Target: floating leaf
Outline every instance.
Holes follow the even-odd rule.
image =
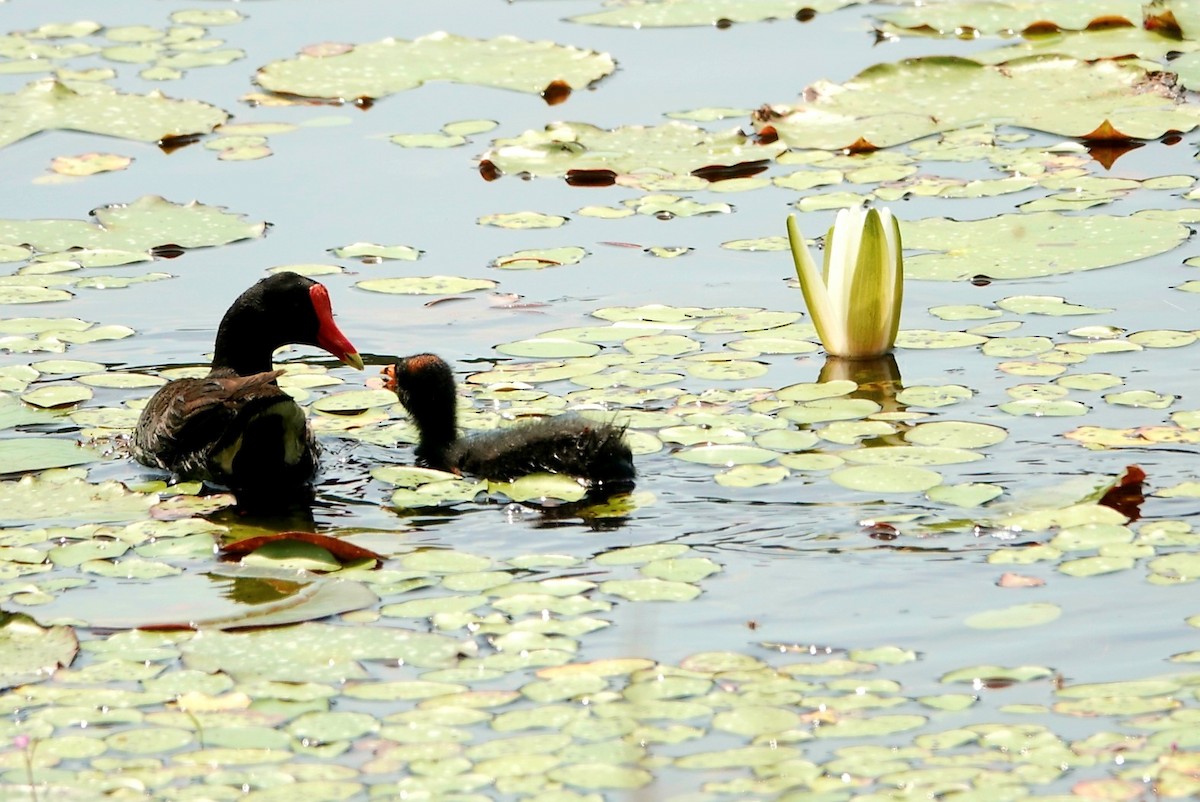
[[[509,255],[500,257],[494,260],[493,265],[498,268],[512,270],[526,270],[577,264],[588,254],[583,247],[572,246],[553,249],[529,250],[519,251]]]
[[[59,626],[44,628],[26,615],[6,613],[0,616],[0,687],[8,688],[49,679],[59,667],[70,666],[80,646],[74,633],[69,627]]]
[[[394,245],[388,246],[371,243],[360,242],[332,249],[331,253],[340,258],[370,258],[415,261],[425,252],[411,246],[405,245]]]
[[[245,223],[241,216],[195,202],[176,204],[157,196],[144,196],[131,203],[107,206],[94,210],[95,223],[72,220],[0,220],[0,242],[27,243],[44,252],[64,251],[74,247],[111,250],[142,251],[168,244],[183,248],[215,246],[264,235],[266,223]]]
[[[406,277],[371,279],[358,282],[354,286],[367,291],[391,294],[446,295],[488,289],[492,289],[497,286],[497,282],[483,279],[474,279],[446,276],[429,276],[427,277]]]
[[[927,493],[927,497],[931,500],[937,502],[965,508],[972,508],[981,506],[1003,494],[1003,488],[996,485],[984,483],[969,483],[956,485],[943,485],[931,488]]]
[[[133,162],[132,158],[115,154],[103,154],[94,152],[75,156],[67,156],[57,157],[52,160],[50,169],[58,174],[70,176],[89,176],[104,172],[120,171],[126,168]]]
[[[755,121],[759,128],[770,124],[782,141],[797,147],[864,150],[887,147],[974,124],[981,119],[1002,119],[1013,125],[1071,137],[1085,137],[1107,122],[1128,137],[1153,139],[1169,131],[1188,132],[1200,122],[1200,111],[1179,106],[1168,88],[1146,91],[1146,70],[1131,61],[1083,61],[1063,56],[1050,55],[1021,60],[994,67],[962,58],[934,56],[872,66],[840,86],[821,81],[805,90],[812,101],[794,108],[774,107]]]
[[[980,274],[996,279],[1025,278],[1064,274],[1107,267],[1163,253],[1175,248],[1189,235],[1185,225],[1137,214],[1129,216],[1092,215],[1077,217],[1046,212],[1015,215],[1002,215],[981,220],[963,221],[935,218],[905,222],[905,247],[931,251],[906,258],[906,273],[909,277],[930,280],[961,280]],[[1103,311],[1071,306],[1057,298],[1034,296],[1026,300],[1019,296],[997,302],[1003,308],[1045,314],[1082,314]]]
[[[859,465],[836,471],[830,476],[831,480],[844,487],[857,491],[880,493],[908,493],[925,491],[943,482],[942,476],[936,472],[917,467],[889,465]]]
[[[853,4],[854,0],[758,0],[750,4],[725,0],[651,0],[633,5],[622,5],[602,11],[570,18],[571,22],[594,25],[626,27],[638,29],[645,28],[694,26],[711,26],[736,22],[744,23],[793,18],[805,11],[825,13]],[[709,110],[702,119],[710,119],[715,112],[720,114],[714,119],[722,119],[730,110]],[[695,118],[693,111],[688,118]]]
[[[974,629],[997,629],[1020,628],[1042,625],[1056,620],[1061,614],[1060,606],[1049,603],[1030,603],[973,614],[966,619],[965,624]]]
[[[0,474],[12,474],[81,465],[98,460],[100,456],[95,451],[81,446],[73,440],[58,438],[35,437],[0,439]]]
[[[330,54],[303,52],[293,59],[272,62],[258,70],[254,81],[268,91],[315,98],[351,100],[361,98],[376,99],[417,87],[433,79],[540,94],[559,81],[568,89],[583,89],[613,71],[616,65],[608,55],[566,47],[546,41],[528,42],[509,35],[480,40],[439,32],[408,41],[391,38],[368,44],[347,45]]]
[[[151,143],[177,137],[208,133],[226,120],[228,115],[220,109],[199,101],[170,99],[157,92],[144,95],[122,94],[103,84],[76,83],[71,88],[52,79],[32,83],[15,93],[0,96],[0,114],[4,121],[0,126],[0,148],[40,132],[55,129],[81,131]]]
[[[772,159],[786,148],[780,144],[758,145],[739,130],[711,133],[694,126],[673,122],[653,127],[628,126],[609,130],[582,123],[551,123],[543,131],[528,131],[515,138],[497,140],[482,158],[504,174],[525,173],[540,177],[566,177],[569,181],[592,175],[607,183],[614,183],[617,176],[643,171],[643,182],[655,172],[688,177],[694,170],[715,165],[732,166]],[[628,182],[636,185],[639,179],[631,177]]]

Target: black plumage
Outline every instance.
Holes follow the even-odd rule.
[[[141,412],[132,440],[132,453],[140,463],[165,470],[185,479],[198,479],[230,488],[241,500],[289,493],[307,487],[317,468],[319,451],[302,409],[276,383],[282,371],[272,370],[272,352],[286,344],[301,344],[321,347],[344,362],[361,369],[362,359],[334,322],[326,287],[298,274],[284,272],[261,280],[238,297],[224,315],[217,333],[211,370],[206,377],[173,380],[159,389]]]
[[[574,414],[564,414],[523,422],[497,430],[458,437],[455,381],[449,364],[434,354],[409,356],[384,369],[388,387],[396,392],[418,429],[417,463],[426,467],[506,481],[531,473],[546,472],[570,475],[592,488],[609,490],[632,486],[636,475],[631,450],[624,436],[624,427],[589,420]]]

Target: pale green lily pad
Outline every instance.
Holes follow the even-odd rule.
[[[1142,8],[1135,0],[1057,0],[1052,8],[1019,0],[1015,2],[989,2],[936,4],[895,10],[879,15],[880,20],[896,29],[913,29],[920,34],[960,35],[965,28],[977,33],[991,36],[1019,32],[1036,23],[1049,21],[1059,29],[1080,31],[1086,29],[1093,20],[1100,17],[1120,17],[1133,24],[1141,20]]]
[[[914,445],[910,446],[885,446],[862,448],[839,453],[848,462],[862,465],[877,466],[920,466],[961,464],[985,459],[983,455],[965,448],[956,448],[931,445]]]
[[[1009,433],[1003,428],[987,424],[953,421],[935,421],[918,424],[904,434],[905,440],[915,445],[932,446],[945,446],[970,449],[995,445],[1007,439]]]
[[[612,580],[601,583],[600,588],[602,592],[621,597],[630,601],[689,601],[700,595],[702,589],[690,583],[652,578],[648,579]]]
[[[0,474],[12,474],[43,470],[51,468],[61,468],[85,464],[98,460],[101,456],[91,449],[82,446],[74,440],[46,437],[0,438]]]
[[[932,349],[946,349],[972,347],[986,342],[988,338],[975,334],[971,334],[964,332],[956,332],[916,329],[909,329],[898,332],[895,345],[900,348],[927,350]]]
[[[336,99],[380,98],[417,87],[429,81],[440,80],[540,94],[554,82],[564,82],[569,89],[582,89],[614,71],[616,65],[608,55],[554,44],[548,41],[528,42],[509,35],[481,41],[439,31],[411,41],[390,38],[376,42],[339,48],[333,54],[302,52],[297,58],[273,62],[259,69],[254,81],[268,91],[308,97]]]
[[[929,308],[929,312],[940,319],[948,321],[973,320],[978,320],[996,318],[1002,315],[1001,310],[975,305],[946,305]]]
[[[1057,385],[1070,389],[1079,390],[1098,391],[1121,385],[1123,381],[1120,377],[1104,373],[1091,373],[1087,374],[1072,374],[1059,377],[1054,380]]]
[[[0,304],[30,304],[56,302],[69,300],[73,297],[72,293],[64,290],[35,286],[0,286]]]
[[[1018,416],[1051,417],[1060,417],[1085,415],[1089,410],[1088,406],[1080,402],[1067,399],[1055,399],[1025,398],[998,405],[999,409],[1011,415]]]
[[[796,312],[782,312],[754,309],[733,314],[710,317],[697,324],[696,331],[703,333],[726,333],[763,331],[779,328],[799,320],[802,314]]]
[[[494,346],[497,352],[511,356],[533,358],[559,358],[588,357],[599,353],[601,349],[599,345],[579,341],[546,337],[537,337]]]
[[[121,483],[111,481],[94,484],[84,481],[85,470],[78,468],[46,471],[35,477],[29,476],[19,481],[0,482],[0,524],[8,525],[50,519],[62,524],[83,522],[96,523],[136,520],[144,518],[149,508],[159,501],[158,495],[129,492]]]
[[[340,258],[352,258],[363,259],[367,258],[410,261],[415,261],[423,255],[423,251],[414,247],[406,245],[383,245],[372,243],[359,242],[331,249],[332,254]]]
[[[1137,214],[1130,216],[1091,215],[1075,217],[1046,212],[1017,215],[1006,215],[974,221],[956,221],[938,217],[906,222],[904,230],[905,247],[932,251],[905,259],[907,276],[931,280],[961,280],[979,274],[998,279],[1027,278],[1063,274],[1111,266],[1164,253],[1178,246],[1189,235],[1186,226]],[[1101,311],[1068,305],[1060,299],[1042,296],[1016,297],[996,302],[1004,309],[1045,314],[1081,314]]]
[[[779,466],[747,465],[737,465],[731,469],[717,474],[714,478],[718,484],[728,487],[740,487],[744,488],[775,484],[787,478],[790,474],[787,468]]]
[[[1069,137],[1084,137],[1106,122],[1133,138],[1153,139],[1169,131],[1190,132],[1200,121],[1200,111],[1179,107],[1171,97],[1141,90],[1147,74],[1138,64],[1105,60],[1092,63],[1053,55],[1020,60],[996,68],[963,58],[934,56],[872,66],[840,86],[819,82],[807,90],[813,102],[793,108],[773,107],[773,114],[755,119],[756,126],[773,125],[782,141],[797,147],[837,150],[867,143],[879,149],[974,124],[981,119],[1000,119],[1014,125]]]
[[[587,489],[576,478],[560,474],[538,473],[520,477],[510,482],[488,482],[488,491],[501,493],[514,501],[540,501],[554,499],[565,501],[577,501],[585,497]]]
[[[835,380],[813,383],[803,383],[791,385],[780,389],[775,394],[777,398],[787,401],[806,402],[839,397],[847,395],[858,389],[858,383],[848,379],[833,379]]]
[[[1113,405],[1155,409],[1164,409],[1172,405],[1179,396],[1158,393],[1147,390],[1129,390],[1123,392],[1107,394],[1103,397],[1106,402]]]
[[[410,148],[426,148],[437,149],[464,146],[468,141],[464,136],[452,135],[442,132],[434,133],[418,133],[396,134],[389,137],[389,141],[400,146]]]
[[[809,424],[833,421],[859,419],[878,412],[882,409],[879,404],[869,399],[837,397],[806,402],[783,408],[778,414],[782,418],[801,424]]]
[[[0,127],[0,148],[40,132],[50,130],[74,130],[152,143],[177,137],[208,133],[227,119],[226,112],[200,101],[170,99],[157,92],[144,95],[122,94],[103,84],[77,83],[70,87],[51,79],[33,82],[15,93],[0,96],[0,111],[6,123]]]
[[[648,356],[675,356],[698,351],[703,347],[698,341],[684,335],[672,334],[662,334],[660,335],[641,335],[628,338],[623,343],[623,347],[632,354]]]
[[[60,666],[65,667],[71,664],[79,648],[78,641],[72,629],[64,626],[43,628],[32,619],[22,614],[4,614],[0,626],[0,685],[5,688],[48,680]]]
[[[482,157],[504,173],[526,173],[540,177],[566,177],[569,171],[607,171],[622,175],[642,171],[648,176],[653,172],[687,176],[697,169],[716,165],[727,166],[773,158],[787,148],[781,143],[760,146],[737,129],[715,134],[677,121],[653,127],[629,126],[608,130],[582,123],[551,123],[543,131],[528,131],[515,138],[497,140]]]
[[[94,211],[95,223],[73,220],[0,220],[0,242],[27,243],[44,252],[62,251],[74,247],[141,251],[167,244],[185,248],[214,246],[262,236],[265,230],[265,223],[246,223],[240,215],[195,202],[176,204],[157,196],[148,195],[128,204],[106,206]]]
[[[815,432],[805,430],[785,429],[776,429],[760,433],[754,437],[755,444],[770,450],[784,452],[795,452],[809,450],[818,444],[819,438]]]
[[[397,403],[396,395],[388,390],[380,389],[376,390],[362,390],[341,392],[324,396],[313,403],[312,408],[317,411],[335,415],[355,415],[374,408],[389,406]]]
[[[77,384],[54,384],[41,386],[23,393],[21,397],[22,401],[33,406],[45,409],[61,408],[76,405],[93,397],[93,391],[88,387]]]
[[[440,295],[461,293],[496,288],[497,282],[490,280],[445,276],[428,276],[426,277],[406,277],[369,279],[358,282],[354,286],[367,291],[391,294]]]
[[[1058,619],[1062,612],[1060,606],[1049,603],[1029,603],[974,614],[968,617],[964,623],[974,629],[999,629],[1022,628],[1043,625]]]
[[[638,29],[645,28],[699,26],[715,26],[718,22],[731,23],[745,23],[794,18],[803,11],[826,13],[852,4],[858,0],[755,0],[751,2],[723,0],[652,0],[632,5],[622,5],[603,11],[573,17],[568,20],[577,23],[604,26],[626,27]],[[731,110],[710,110],[702,119],[720,119]],[[721,116],[712,117],[713,112],[720,112]]]
[[[521,270],[538,269],[578,264],[587,254],[586,249],[576,246],[569,246],[551,249],[529,250],[520,251],[504,256],[496,258],[493,263],[494,267],[510,270]]]
[[[967,483],[955,485],[941,485],[930,489],[926,495],[932,501],[965,508],[972,508],[981,506],[993,500],[1003,494],[1003,488],[994,484],[982,483]]]
[[[1094,576],[1118,572],[1132,568],[1135,564],[1135,558],[1127,556],[1115,556],[1099,555],[1094,556],[1065,560],[1058,565],[1058,571],[1069,576],[1082,577]]]
[[[926,491],[942,483],[943,479],[941,475],[933,471],[918,467],[889,465],[858,465],[836,471],[829,477],[832,481],[848,489],[876,493],[909,493]]]
[[[908,386],[896,394],[896,401],[905,405],[926,408],[935,408],[952,405],[970,399],[974,393],[968,388],[960,385],[943,385],[939,386]]]
[[[404,509],[416,509],[472,501],[487,488],[484,483],[455,478],[450,480],[427,482],[414,489],[400,488],[392,494],[390,502],[393,507]]]
[[[708,465],[730,467],[737,465],[755,465],[772,461],[780,455],[776,451],[745,445],[706,445],[679,451],[674,454],[675,457],[687,461]]]
[[[556,215],[552,215],[528,211],[523,212],[499,213],[483,216],[477,220],[477,224],[517,230],[557,228],[568,222],[568,218]]]
[[[338,626],[310,622],[283,629],[261,629],[245,633],[210,632],[181,644],[184,663],[189,668],[211,672],[220,671],[240,679],[260,678],[287,681],[338,682],[367,675],[357,660],[398,660],[419,667],[436,667],[450,665],[458,654],[458,644],[450,638],[391,627],[362,628]]]
[[[78,380],[83,384],[93,387],[131,389],[161,386],[167,382],[161,377],[138,373],[113,371],[114,372],[97,373],[80,376]]]
[[[1198,335],[1191,331],[1163,330],[1146,330],[1130,334],[1127,339],[1132,342],[1147,348],[1174,348],[1190,345],[1197,341]]]

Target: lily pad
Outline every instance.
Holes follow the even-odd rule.
[[[1070,137],[1086,137],[1107,123],[1125,137],[1152,139],[1171,131],[1188,132],[1200,124],[1200,110],[1180,105],[1173,90],[1148,78],[1145,68],[1127,61],[1083,61],[1065,56],[1049,55],[1016,60],[1000,66],[987,66],[965,58],[934,56],[872,66],[840,86],[821,81],[805,89],[810,102],[794,107],[775,107],[755,117],[757,127],[772,126],[782,141],[798,147],[834,150],[883,148],[978,123],[979,119],[998,120],[1017,126]]]
[[[228,118],[227,112],[200,101],[169,99],[157,91],[144,95],[123,94],[104,84],[76,83],[69,87],[55,80],[50,79],[32,83],[15,93],[0,96],[0,148],[40,132],[54,129],[80,131],[152,143],[179,137],[208,133]]]
[[[839,470],[830,475],[831,480],[844,487],[854,490],[877,493],[909,493],[929,490],[942,482],[944,478],[938,473],[924,468],[892,465],[859,465]]]
[[[996,629],[1023,628],[1041,625],[1054,621],[1061,615],[1061,610],[1057,605],[1049,603],[1028,603],[974,614],[968,617],[965,622],[967,626],[976,629]]]
[[[905,247],[929,251],[906,259],[906,274],[912,278],[953,281],[982,274],[995,279],[1030,278],[1099,269],[1164,253],[1180,245],[1189,235],[1187,226],[1138,214],[1127,216],[1066,216],[1050,212],[1002,216],[966,222],[934,217],[905,223],[904,232]],[[1060,298],[1026,303],[1021,297],[999,301],[999,305],[1014,311],[1047,313],[1050,308],[1073,314],[1102,311],[1064,305]]]
[[[570,177],[595,172],[601,178],[604,170],[608,173],[607,182],[612,183],[617,176],[642,171],[656,171],[657,175],[689,176],[696,170],[717,165],[726,167],[772,159],[786,148],[780,144],[757,144],[738,129],[715,134],[681,122],[671,122],[655,127],[628,126],[609,130],[583,123],[552,123],[541,131],[528,131],[515,138],[496,140],[482,158],[502,173],[519,173],[542,177]]]
[[[650,0],[633,4],[622,4],[606,10],[569,18],[571,22],[594,25],[639,28],[696,26],[709,26],[739,22],[743,23],[795,18],[803,12],[828,12],[853,4],[859,0],[735,0]],[[706,119],[715,115],[705,114]]]
[[[540,94],[559,81],[569,89],[583,89],[614,71],[616,65],[608,55],[554,44],[548,41],[528,42],[509,35],[483,41],[441,32],[408,41],[391,38],[368,44],[342,46],[333,50],[307,50],[295,58],[273,62],[259,69],[254,81],[268,91],[313,98],[340,99],[378,98],[417,87],[433,79]]]
[[[145,196],[131,203],[110,205],[94,210],[95,223],[72,220],[0,220],[0,243],[26,243],[43,252],[64,251],[74,247],[134,251],[145,251],[158,246],[170,244],[183,248],[214,246],[262,236],[266,227],[265,222],[247,223],[239,216],[222,209],[197,203],[176,204],[157,196]]]
[[[437,275],[439,276],[385,278],[364,280],[356,283],[355,286],[366,291],[390,294],[443,295],[491,289],[497,286],[497,282],[491,280],[466,278]]]
[[[59,667],[70,666],[80,646],[74,633],[69,627],[59,626],[44,628],[25,615],[5,613],[0,619],[0,687],[8,688],[49,679]]]
[[[82,446],[73,440],[61,438],[33,437],[0,439],[0,474],[12,474],[81,465],[98,460],[101,456],[93,450]]]

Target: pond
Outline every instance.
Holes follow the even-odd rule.
[[[1200,14],[1190,2],[949,3],[939,6],[701,0],[604,5],[587,0],[407,4],[293,2],[13,3],[3,4],[0,242],[0,664],[7,714],[0,724],[5,799],[852,799],[1184,798],[1200,793],[1196,651],[1200,413],[1196,352],[1195,151]],[[164,379],[205,373],[220,316],[240,292],[275,268],[310,274],[329,288],[338,323],[368,364],[360,374],[310,347],[281,351],[282,384],[307,410],[325,452],[312,508],[267,514],[136,464],[127,449],[136,413]],[[415,430],[377,372],[401,355],[436,352],[454,366],[468,431],[569,409],[626,426],[639,474],[635,491],[603,500],[576,497],[574,484],[490,487],[413,476]],[[795,279],[784,218],[819,240],[841,207],[888,206],[901,220],[908,272],[899,340],[891,358],[856,363],[825,359]],[[284,532],[316,533],[379,555],[293,538],[239,555],[216,547]]]

